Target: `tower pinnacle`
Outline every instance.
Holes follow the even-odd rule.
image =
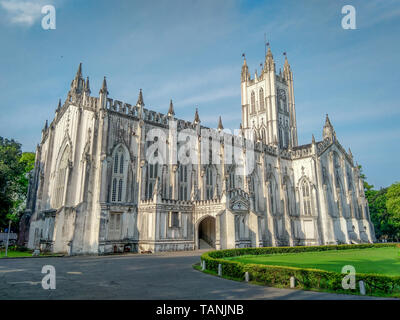
[[[336,134],[334,129],[329,119],[329,117],[327,113],[326,115],[326,119],[325,124],[323,128],[323,139],[330,137],[332,140],[336,138]]]
[[[195,125],[196,124],[200,123],[200,120],[198,112],[198,108],[196,108],[194,120]]]
[[[170,101],[170,104],[168,112],[168,116],[174,116],[175,114],[173,106],[172,98]]]
[[[272,52],[269,46],[268,47],[267,53],[265,59],[264,69],[266,72],[271,71],[275,71],[275,63],[273,57]]]
[[[108,95],[110,93],[107,90],[107,85],[106,78],[105,75],[103,81],[102,86],[99,92],[100,94],[104,94]]]
[[[222,126],[222,121],[221,116],[219,116],[218,129],[218,131],[220,131],[224,129],[223,124]]]
[[[142,89],[140,89],[138,97],[137,104],[138,105],[144,106],[145,105],[144,102],[143,98]]]

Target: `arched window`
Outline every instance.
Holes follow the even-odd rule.
[[[112,183],[112,202],[115,202],[116,201],[117,191],[117,179],[115,178],[113,178]]]
[[[251,93],[251,113],[255,113],[255,93],[253,90]]]
[[[125,156],[125,150],[121,145],[114,151],[114,155],[113,157],[114,161],[113,163],[111,191],[111,202],[123,202],[124,200],[126,182],[127,170],[127,166],[125,162],[126,157]]]
[[[146,198],[150,199],[153,195],[154,188],[158,175],[158,163],[154,163],[156,164],[148,164],[147,175],[147,189]]]
[[[285,147],[287,148],[289,145],[289,133],[287,128],[286,127],[284,131],[285,135],[284,139],[285,141]]]
[[[180,165],[179,170],[179,199],[182,200],[188,200],[188,166],[186,165]]]
[[[212,169],[211,167],[207,167],[206,172],[206,200],[212,199],[213,197],[213,174]]]
[[[66,178],[68,165],[70,150],[69,146],[67,146],[64,151],[62,155],[61,159],[59,163],[58,168],[56,179],[55,191],[54,198],[54,208],[58,208],[62,206],[64,201],[64,194],[66,182]]]
[[[260,110],[264,110],[264,95],[263,88],[260,88],[259,93],[259,98]]]
[[[308,182],[304,181],[302,185],[302,189],[303,207],[303,214],[306,215],[312,215],[311,189]]]
[[[282,149],[284,147],[283,142],[283,131],[282,127],[279,131],[279,144]]]

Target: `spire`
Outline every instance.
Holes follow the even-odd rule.
[[[200,120],[198,112],[198,108],[196,108],[194,120],[195,125],[196,124],[200,123]]]
[[[224,129],[223,124],[222,126],[222,121],[221,116],[219,116],[218,131],[220,131]]]
[[[241,73],[241,81],[243,82],[248,81],[250,77],[246,60],[245,55],[243,52],[242,56],[244,57]]]
[[[353,159],[353,157],[350,147],[348,151],[350,157]]]
[[[313,133],[312,136],[312,144],[315,144],[315,138]]]
[[[74,79],[72,80],[71,85],[72,93],[75,94],[79,94],[81,93],[84,86],[84,81],[82,78],[82,63],[80,63]]]
[[[285,55],[285,60],[284,64],[283,75],[286,80],[291,80],[292,78],[292,74],[291,70],[287,57],[286,52]]]
[[[168,112],[168,116],[174,116],[175,114],[173,106],[172,98],[170,101],[170,104]]]
[[[56,113],[57,112],[61,109],[61,99],[59,99],[58,105],[56,109]]]
[[[108,95],[109,93],[107,89],[106,77],[104,75],[104,77],[101,89],[100,88],[99,94],[103,94]]]
[[[44,131],[46,131],[48,127],[48,120],[46,120],[45,123],[43,130]]]
[[[323,139],[324,139],[328,137],[332,138],[332,141],[335,137],[336,139],[336,134],[332,125],[329,119],[328,114],[326,114],[326,119],[325,124],[323,128]]]
[[[140,89],[138,97],[137,104],[138,105],[144,106],[145,105],[144,102],[143,98],[142,89]]]
[[[268,50],[265,58],[265,62],[264,69],[266,72],[270,71],[274,71],[275,69],[275,64],[271,50],[269,46],[268,45]]]
[[[75,78],[78,79],[82,77],[82,64],[80,61],[80,64],[79,64],[77,72]]]
[[[290,66],[288,62],[287,56],[285,53],[284,71],[287,69],[289,69],[290,71]]]

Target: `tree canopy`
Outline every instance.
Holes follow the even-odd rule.
[[[23,153],[21,149],[21,144],[12,139],[10,140],[6,138],[0,137],[0,228],[4,228],[8,226],[8,221],[11,219],[16,227],[20,214],[24,211],[27,191],[29,182],[29,172],[33,169],[35,160],[35,154],[28,152]]]
[[[365,176],[362,172],[361,166],[359,166],[361,174],[360,175],[364,180],[364,185],[365,195],[368,201],[371,219],[374,225],[377,240],[378,239],[386,239],[390,241],[398,241],[400,238],[400,183],[395,183],[387,188],[382,188],[379,190],[375,190],[373,185],[368,184]]]

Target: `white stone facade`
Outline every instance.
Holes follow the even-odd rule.
[[[323,131],[323,140],[298,147],[293,86],[293,74],[286,59],[283,74],[276,74],[272,54],[269,49],[261,75],[251,79],[245,60],[242,69],[242,127],[237,135],[224,134],[221,119],[217,129],[208,130],[201,125],[197,109],[194,122],[175,119],[172,100],[167,115],[145,109],[141,90],[135,106],[109,98],[105,78],[98,97],[91,97],[88,78],[84,81],[80,65],[64,105],[60,102],[53,121],[43,129],[41,142],[36,149],[36,164],[30,184],[26,215],[31,216],[28,247],[70,254],[98,254],[127,251],[137,252],[150,251],[192,250],[198,248],[200,241],[218,249],[245,247],[373,242],[375,238],[363,189],[363,183],[350,151],[346,152],[338,141],[328,116]],[[179,154],[180,150],[196,161],[185,165]],[[204,146],[211,151],[206,157]],[[164,159],[154,164],[159,155]],[[211,145],[203,144],[210,139]]]

